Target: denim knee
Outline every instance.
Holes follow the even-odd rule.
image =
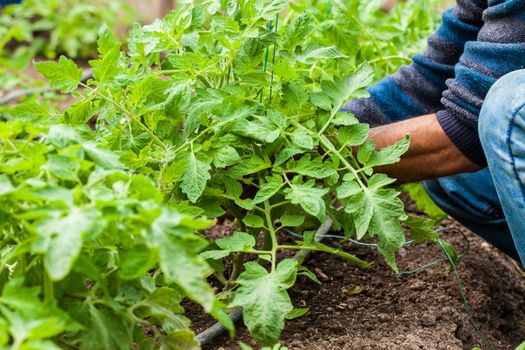
[[[481,143],[485,150],[500,146],[508,141],[508,132],[509,126],[513,121],[514,116],[518,110],[522,108],[525,104],[525,69],[512,72],[499,79],[492,87],[489,91],[484,101],[483,106],[480,112],[478,123],[478,130]]]

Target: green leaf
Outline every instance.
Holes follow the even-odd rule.
[[[200,254],[199,256],[204,259],[209,260],[209,259],[214,260],[218,260],[223,258],[229,255],[232,252],[229,250],[209,250],[211,251],[206,251]]]
[[[192,234],[192,229],[181,226],[181,222],[184,216],[172,209],[165,209],[159,217],[152,224],[147,238],[149,247],[158,249],[159,253],[160,267],[164,275],[165,280],[169,283],[176,283],[185,293],[188,297],[202,305],[207,312],[212,311],[215,301],[214,292],[210,285],[206,282],[206,278],[210,272],[210,268],[203,258],[198,255],[207,245],[206,241],[202,238]]]
[[[72,145],[77,144],[82,140],[76,131],[71,127],[64,125],[52,125],[47,135],[47,139],[55,146],[59,148],[65,148]]]
[[[370,157],[365,163],[368,167],[373,167],[386,165],[390,165],[399,162],[402,155],[407,152],[410,144],[410,140],[408,136],[404,139],[392,145],[382,149],[378,152],[374,152]]]
[[[274,165],[276,166],[280,166],[290,158],[298,154],[301,154],[305,152],[304,150],[300,148],[295,146],[290,146],[292,147],[285,147],[276,157]]]
[[[0,175],[0,196],[2,196],[10,193],[14,191],[14,189],[15,189],[7,175],[1,174]]]
[[[95,209],[72,208],[70,212],[66,215],[62,217],[59,216],[46,218],[36,225],[36,229],[38,233],[38,239],[33,246],[33,252],[44,255],[44,263],[51,278],[56,281],[60,280],[66,277],[71,270],[73,264],[78,257],[82,247],[85,236],[93,236],[97,234],[104,224]]]
[[[310,309],[308,308],[295,308],[292,310],[285,316],[286,320],[291,320],[299,318],[305,315],[309,312]]]
[[[403,185],[403,191],[407,191],[410,197],[415,203],[417,207],[431,218],[437,221],[441,221],[449,216],[444,212],[435,204],[426,191],[421,183],[415,183],[411,184]]]
[[[263,228],[264,226],[264,222],[262,217],[255,215],[248,215],[243,218],[243,222],[246,226],[254,228]]]
[[[250,174],[256,173],[267,168],[272,167],[268,160],[264,160],[256,156],[251,157],[251,158],[243,160],[240,164],[233,167],[227,171],[227,174],[232,177],[238,179]]]
[[[184,172],[181,179],[181,188],[184,193],[187,194],[189,200],[194,203],[199,199],[206,187],[206,183],[211,177],[210,173],[211,168],[210,164],[201,157],[192,152],[189,155],[187,162],[187,167]]]
[[[332,176],[338,176],[337,171],[328,164],[323,163],[322,158],[318,157],[312,160],[309,154],[302,157],[297,161],[291,161],[287,163],[287,167],[288,171],[313,178],[322,179]]]
[[[75,181],[79,180],[78,179],[78,173],[80,169],[80,164],[76,161],[68,157],[51,154],[48,157],[48,161],[47,166],[50,172],[60,179]]]
[[[331,122],[335,125],[347,126],[354,125],[359,123],[359,120],[353,115],[349,113],[344,112],[341,112],[337,113],[335,118]]]
[[[342,199],[346,198],[351,197],[358,193],[362,190],[360,185],[355,181],[345,181],[338,187],[336,191],[337,195],[337,198]]]
[[[305,41],[308,35],[313,31],[314,27],[313,21],[308,13],[303,13],[294,19],[292,23],[287,26],[284,34],[283,41],[283,47],[284,47],[291,52],[294,52],[297,46],[301,46]]]
[[[115,47],[120,46],[117,40],[110,29],[106,23],[103,23],[98,32],[98,38],[97,42],[98,46],[98,51],[100,55],[106,55],[110,51],[114,49]]]
[[[305,53],[297,57],[299,61],[308,64],[312,64],[319,60],[327,59],[346,58],[347,56],[341,53],[334,45],[330,47],[324,47],[312,50]]]
[[[323,196],[329,192],[329,189],[323,189],[314,187],[316,182],[310,181],[304,184],[295,184],[285,190],[286,196],[292,203],[300,205],[307,213],[316,217],[321,221],[324,220],[326,213],[326,208]]]
[[[314,147],[314,142],[311,136],[305,131],[301,129],[297,129],[292,133],[291,138],[293,143],[298,146],[302,148],[309,149],[313,149]]]
[[[393,180],[384,175],[374,175],[369,182],[369,188],[365,189],[351,197],[345,205],[345,211],[352,215],[358,239],[362,239],[367,232],[371,235],[378,237],[378,250],[384,256],[387,263],[396,271],[398,270],[395,261],[395,253],[405,242],[405,236],[399,220],[405,220],[404,207],[395,190],[382,188],[382,186],[390,184]]]
[[[280,135],[280,130],[276,129],[274,125],[269,125],[256,122],[249,121],[242,119],[234,122],[235,123],[230,124],[229,129],[231,132],[240,136],[247,137],[261,142],[270,143],[274,142]]]
[[[357,91],[366,87],[371,84],[374,78],[374,72],[368,64],[362,64],[357,68],[355,72],[340,79],[336,78],[334,82],[328,81],[323,81],[321,85],[323,92],[330,96],[334,102],[334,106],[338,109],[352,97],[354,97]]]
[[[61,56],[57,62],[41,62],[35,63],[36,69],[48,79],[52,87],[59,89],[64,93],[69,93],[76,90],[82,78],[82,70],[76,65],[74,61],[62,56]]]
[[[32,120],[42,120],[49,119],[57,115],[46,103],[38,103],[34,101],[28,101],[19,104],[14,107],[10,110],[10,113],[16,116],[17,119]]]
[[[369,124],[364,124],[358,123],[360,124],[356,124],[347,126],[342,126],[339,130],[339,137],[340,141],[346,145],[351,147],[358,146],[362,144],[367,140],[369,132]]]
[[[230,166],[238,163],[242,160],[235,148],[231,146],[227,146],[220,149],[215,153],[213,161],[214,165],[218,168],[222,168]]]
[[[442,239],[438,239],[437,242],[440,247],[442,250],[446,258],[448,259],[452,266],[456,265],[458,261],[458,255],[456,250],[453,245]]]
[[[125,280],[133,280],[148,272],[154,265],[156,261],[156,257],[148,247],[144,245],[135,245],[130,249],[119,251],[119,272],[118,270],[119,277]]]
[[[331,98],[326,94],[322,92],[315,92],[310,95],[310,100],[312,104],[319,108],[327,111],[331,111],[333,107]]]
[[[251,235],[247,233],[243,232],[235,232],[233,236],[226,237],[216,240],[216,244],[223,250],[236,251],[241,251],[251,249],[255,247],[256,243],[255,238]]]
[[[305,217],[301,215],[285,215],[280,218],[280,221],[283,227],[296,227],[300,226],[304,223],[305,219]]]
[[[275,195],[281,189],[283,184],[283,180],[281,176],[275,175],[270,177],[266,177],[266,182],[260,186],[260,187],[252,202],[254,204],[258,204],[263,202],[269,199]]]
[[[119,74],[118,63],[120,56],[120,49],[119,44],[105,53],[102,57],[97,60],[92,60],[89,62],[93,70],[93,75],[97,80],[99,82],[103,82],[114,77]]]
[[[275,16],[284,10],[287,4],[288,4],[288,0],[275,0],[273,1],[264,3],[264,7],[260,15],[262,18],[268,21],[274,20]]]
[[[403,222],[410,230],[412,239],[417,243],[420,243],[428,240],[436,242],[440,235],[434,230],[435,224],[433,220],[421,217],[415,216],[410,216]]]
[[[230,307],[242,306],[244,322],[254,338],[263,345],[269,346],[275,344],[278,340],[284,325],[286,315],[294,309],[286,290],[294,284],[297,273],[298,261],[291,259],[286,259],[279,263],[275,271],[269,273],[261,266],[255,262],[249,262],[245,264],[245,270],[239,277],[238,282],[240,286],[235,293],[233,300]]]
[[[121,163],[117,154],[113,152],[97,146],[95,143],[86,142],[82,144],[82,148],[86,153],[89,158],[97,165],[102,168],[108,170],[120,170],[124,168],[123,164]]]

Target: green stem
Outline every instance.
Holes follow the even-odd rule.
[[[265,216],[267,224],[268,231],[270,235],[271,238],[272,248],[270,253],[271,257],[272,268],[272,272],[275,270],[276,266],[277,254],[278,244],[276,232],[274,229],[273,225],[273,221],[271,217],[271,206],[268,200],[264,202],[265,210]]]
[[[284,201],[271,205],[271,209],[273,209],[277,208],[281,206],[287,205],[291,203],[291,201],[287,201],[289,200],[285,201]]]
[[[311,246],[289,245],[280,245],[277,249],[284,250],[295,250],[310,251],[314,251],[327,252],[326,249]],[[344,257],[346,258],[346,259],[351,261],[357,265],[358,266],[363,268],[367,268],[371,265],[370,264],[356,257],[349,255]]]
[[[46,301],[50,301],[54,299],[54,284],[46,270],[44,266],[43,268],[43,272],[44,292],[44,297]]]
[[[101,93],[98,89],[94,89],[84,83],[80,83],[81,86],[94,92],[98,96],[112,104],[123,111],[125,115],[138,125],[143,131],[145,131],[156,144],[165,150],[169,149],[152,131],[128,110],[117,102],[111,98]]]
[[[371,35],[361,22],[359,19],[354,16],[350,16],[350,20],[351,19],[355,22],[357,26],[362,32],[362,33],[370,39],[372,43],[375,48],[380,59],[384,60],[384,56],[383,55],[380,47],[373,35]]]
[[[334,145],[322,134],[319,138],[320,143],[330,152],[337,156],[346,168],[353,173],[359,185],[365,190],[367,189],[367,188],[359,176],[359,174],[355,168],[347,161],[345,157],[342,156],[340,152],[338,152]]]

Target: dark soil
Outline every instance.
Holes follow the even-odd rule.
[[[287,322],[281,338],[282,343],[292,349],[337,349],[360,350],[471,349],[476,346],[484,349],[470,323],[460,296],[458,285],[452,273],[447,273],[447,264],[442,264],[409,276],[396,276],[386,265],[379,254],[374,249],[329,241],[333,245],[342,247],[348,251],[374,263],[370,269],[362,270],[334,256],[322,253],[313,254],[306,264],[324,284],[318,285],[303,277],[299,277],[297,283],[289,292],[295,307],[310,307],[310,312],[301,318]],[[470,252],[459,263],[458,268],[474,317],[495,348],[499,350],[513,350],[525,337],[525,279],[518,271],[510,259],[471,233],[465,232],[471,244]],[[402,270],[413,269],[441,257],[438,247],[429,243],[400,249],[397,262]],[[258,348],[251,340],[244,327],[239,327],[236,337],[232,342],[225,334],[203,348],[208,350],[239,349],[237,342],[242,341]],[[460,251],[466,249],[466,242],[457,230],[464,230],[453,220],[444,221],[444,226],[455,230],[442,235]],[[200,332],[212,323],[209,318],[190,314],[195,320],[195,332]]]

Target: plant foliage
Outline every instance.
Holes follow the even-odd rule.
[[[248,0],[224,0],[181,3],[181,8],[145,27],[133,26],[125,51],[106,25],[99,30],[98,58],[90,62],[95,78],[81,84],[81,71],[72,60],[61,56],[57,62],[38,62],[35,67],[49,80],[52,87],[80,98],[63,112],[30,100],[11,109],[1,127],[0,216],[3,293],[0,299],[0,343],[15,348],[133,348],[194,349],[199,348],[179,302],[188,297],[231,328],[224,307],[243,306],[244,321],[254,338],[265,347],[277,343],[286,318],[298,314],[287,293],[299,273],[315,278],[300,261],[279,258],[278,252],[309,250],[333,253],[366,269],[368,263],[348,253],[317,242],[313,229],[330,217],[347,238],[374,239],[388,264],[396,271],[395,252],[406,242],[403,224],[411,228],[414,240],[437,239],[426,221],[407,216],[389,177],[375,172],[374,168],[397,162],[410,144],[408,137],[380,151],[367,139],[369,127],[340,109],[351,98],[368,96],[364,88],[399,65],[433,28],[433,16],[426,1],[413,1],[386,15],[379,10],[380,1],[301,2]],[[212,241],[200,233],[211,223],[201,217],[216,218],[226,215],[236,217],[237,233]],[[286,227],[303,232],[303,239],[293,242],[282,240],[281,232]],[[216,295],[206,280],[212,274],[224,284]],[[85,123],[96,118],[96,131],[89,129]],[[225,270],[224,259],[233,261],[233,271]]]

